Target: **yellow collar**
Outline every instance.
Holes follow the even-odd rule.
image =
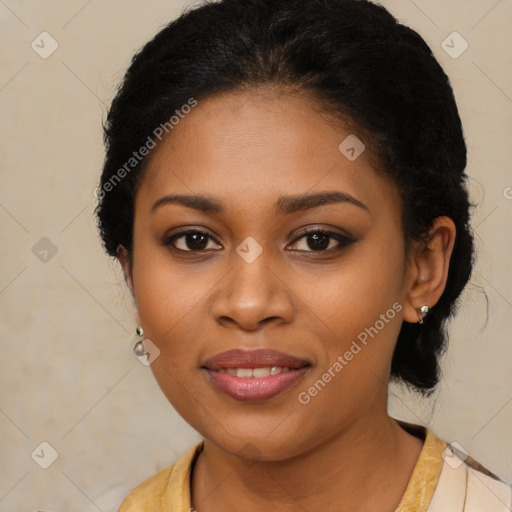
[[[159,510],[165,510],[171,512],[188,512],[191,508],[191,472],[196,461],[204,446],[204,441],[190,448],[173,466],[168,467],[149,478],[134,489],[125,499],[118,512],[145,512]],[[430,431],[424,427],[396,420],[405,430],[424,439],[424,444],[408,485],[400,503],[395,512],[426,512],[429,506],[437,484],[443,463],[442,454],[447,445]]]

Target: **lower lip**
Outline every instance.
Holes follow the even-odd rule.
[[[293,369],[271,376],[259,378],[254,377],[242,378],[212,370],[206,369],[212,383],[221,391],[233,398],[239,401],[252,402],[267,400],[276,396],[298,383],[308,371],[310,367],[305,367],[297,369]]]

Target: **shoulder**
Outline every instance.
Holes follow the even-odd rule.
[[[156,506],[165,494],[169,484],[175,465],[172,465],[163,469],[142,482],[129,493],[124,500],[118,512],[143,512],[150,506]]]
[[[512,487],[500,479],[471,457],[458,451],[454,446],[448,445],[443,455],[443,464],[437,485],[428,512],[443,512],[447,510],[455,512],[510,512],[512,508]]]
[[[467,494],[469,499],[469,503],[477,510],[494,511],[506,511],[510,512],[512,509],[512,487],[500,479],[472,458],[468,457],[465,462],[467,469],[468,476],[467,481]],[[467,512],[471,512],[470,508]]]
[[[190,496],[189,485],[191,468],[203,447],[202,442],[191,448],[183,455],[179,458],[175,464],[167,467],[150,477],[137,486],[128,494],[119,508],[118,512],[153,512],[157,510],[162,510],[186,512],[190,507]]]

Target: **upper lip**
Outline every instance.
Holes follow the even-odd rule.
[[[311,364],[307,361],[272,349],[261,348],[252,350],[234,349],[223,352],[216,355],[207,360],[202,366],[211,370],[218,370],[222,368],[249,368],[278,367],[300,368]]]

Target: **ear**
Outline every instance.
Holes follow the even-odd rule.
[[[125,281],[128,287],[135,302],[136,309],[137,307],[133,281],[132,266],[131,259],[127,250],[122,244],[119,244],[116,251],[118,259],[121,265],[123,272]],[[136,321],[138,325],[141,325],[140,318],[137,308],[136,313]]]
[[[430,308],[434,307],[444,291],[447,279],[450,260],[456,236],[456,226],[449,217],[443,216],[436,218],[430,230],[427,243],[418,243],[412,251],[409,261],[408,293],[404,306],[404,321],[416,324],[420,318],[417,310],[425,304]]]
[[[116,251],[118,259],[121,265],[123,272],[125,281],[128,286],[133,297],[135,299],[131,262],[131,258],[130,257],[127,249],[121,244],[119,244]]]

